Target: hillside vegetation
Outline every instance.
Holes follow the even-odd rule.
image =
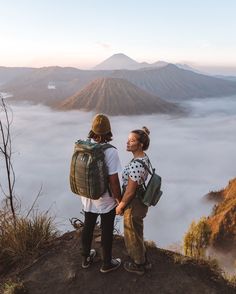
[[[226,188],[219,191],[213,191],[208,194],[206,198],[210,201],[214,201],[216,203],[211,214],[207,217],[202,217],[197,223],[193,221],[184,237],[184,251],[186,255],[197,258],[208,258],[206,257],[216,258],[222,268],[233,275],[235,275],[236,269],[236,178],[231,180]]]
[[[212,231],[211,240],[212,238],[211,244],[218,249],[227,250],[232,250],[236,252],[236,178],[231,180],[226,188],[214,193],[215,197],[219,203],[215,206],[211,216],[209,216],[208,221]],[[211,196],[214,200],[214,197],[211,192]]]

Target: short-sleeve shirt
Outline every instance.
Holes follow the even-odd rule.
[[[107,213],[111,211],[112,209],[116,207],[117,203],[113,196],[112,198],[107,190],[100,198],[96,200],[91,199],[81,196],[81,199],[83,206],[84,211],[89,212],[97,213],[98,214]],[[122,169],[121,166],[118,154],[117,149],[113,148],[109,148],[104,151],[105,157],[105,162],[107,166],[108,170],[108,175],[112,175],[121,172]]]
[[[138,185],[139,185],[143,184],[146,180],[148,176],[148,172],[145,168],[140,162],[136,161],[136,159],[141,160],[148,166],[149,166],[149,160],[147,155],[143,156],[145,157],[141,157],[133,159],[124,169],[122,173],[122,178],[123,186],[127,186],[129,178],[138,183]]]

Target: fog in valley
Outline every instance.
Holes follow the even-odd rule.
[[[201,216],[209,214],[213,205],[202,201],[203,196],[211,190],[217,190],[226,186],[229,180],[236,175],[235,163],[236,159],[236,96],[223,98],[194,100],[190,102],[185,102],[185,106],[191,109],[191,114],[187,117],[171,117],[163,115],[134,116],[128,117],[123,116],[111,117],[111,121],[114,138],[112,142],[118,149],[122,165],[126,165],[133,156],[126,151],[126,142],[129,131],[146,126],[150,129],[151,143],[150,148],[147,152],[153,165],[163,179],[163,195],[157,206],[150,209],[145,221],[145,238],[156,242],[158,246],[166,247],[175,242],[181,241],[192,220],[198,220]],[[30,207],[42,184],[42,193],[35,207],[40,211],[46,211],[50,208],[50,214],[56,216],[56,222],[61,231],[72,229],[68,218],[77,217],[83,217],[80,213],[82,209],[80,198],[70,191],[69,180],[69,173],[70,161],[75,141],[80,138],[85,138],[90,128],[93,113],[75,111],[67,112],[56,112],[44,106],[24,104],[11,104],[14,117],[12,127],[13,153],[13,160],[16,176],[16,184],[15,189],[17,196],[21,201],[22,212]],[[122,218],[119,216],[119,227],[122,232]]]

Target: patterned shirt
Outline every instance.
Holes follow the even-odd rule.
[[[129,178],[138,183],[138,185],[139,185],[143,184],[146,180],[148,176],[148,172],[145,168],[141,163],[136,161],[135,159],[142,160],[149,168],[149,160],[147,155],[143,156],[145,157],[141,157],[133,159],[124,169],[122,173],[122,178],[123,186],[127,186]]]

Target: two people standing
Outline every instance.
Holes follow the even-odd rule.
[[[127,251],[132,261],[124,263],[124,267],[127,271],[135,273],[140,275],[144,274],[145,270],[150,268],[151,264],[147,262],[146,251],[143,235],[143,220],[147,213],[148,207],[141,202],[139,194],[143,192],[143,186],[148,176],[148,172],[146,168],[150,165],[149,159],[145,152],[148,149],[150,141],[148,128],[142,128],[144,129],[131,131],[128,138],[127,147],[127,151],[133,152],[133,158],[123,171],[122,176],[122,194],[121,192],[118,174],[121,170],[120,160],[116,148],[109,148],[104,151],[106,164],[108,172],[109,191],[106,192],[97,200],[81,197],[85,216],[84,226],[81,239],[82,243],[82,268],[88,268],[91,264],[96,254],[95,250],[91,248],[93,233],[98,215],[101,217],[101,231],[102,265],[99,272],[106,273],[115,270],[120,266],[121,262],[120,258],[112,258],[112,244],[115,214],[120,215],[124,215],[124,238]],[[88,136],[95,142],[101,144],[106,144],[112,140],[112,135],[110,123],[108,117],[102,114],[97,114],[93,120],[91,130]]]

